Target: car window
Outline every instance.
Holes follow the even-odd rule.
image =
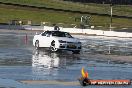
[[[43,32],[45,33],[42,33],[42,36],[46,36],[47,32]]]
[[[71,38],[73,37],[68,33],[66,31],[65,35],[66,37]]]
[[[52,36],[62,37],[66,37],[71,38],[72,37],[69,33],[65,32],[55,31],[53,33],[52,31]]]
[[[42,33],[42,37],[43,36],[49,35],[50,37],[51,33],[50,31],[45,31],[47,32]]]
[[[62,32],[58,32],[54,31],[56,32],[52,32],[52,36],[63,37],[65,37],[65,34]]]

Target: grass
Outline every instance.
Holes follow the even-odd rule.
[[[24,20],[30,20],[36,23],[45,22],[60,23],[72,23],[74,20],[74,15],[77,16],[79,16],[79,14],[73,14],[60,12],[48,11],[45,10],[41,11],[33,11],[29,9],[25,10],[21,9],[14,9],[4,8],[0,8],[0,19],[1,23],[7,22],[13,19]]]
[[[68,10],[79,11],[86,12],[97,13],[110,14],[110,6],[107,4],[95,4],[89,3],[91,4],[86,3],[86,4],[71,2],[60,0],[0,0],[0,2],[10,3],[21,4],[34,6],[41,7],[46,7],[50,8],[63,9]],[[113,13],[114,15],[127,16],[132,16],[132,6],[124,5],[114,5],[113,8]]]
[[[20,20],[27,22],[29,20],[30,20],[34,23],[32,24],[39,24],[42,22],[49,22],[49,24],[58,23],[64,23],[60,25],[63,26],[71,26],[71,24],[76,24],[79,28],[80,21],[75,21],[75,18],[79,18],[83,15],[90,15],[88,14],[70,13],[66,12],[54,11],[43,10],[28,8],[13,6],[9,6],[0,4],[0,23],[7,23],[11,20],[17,19]],[[25,4],[39,6],[43,6],[62,9],[66,9],[82,11],[89,11],[95,13],[93,12],[100,13],[105,13],[109,14],[109,9],[108,5],[94,4],[83,4],[79,3],[65,2],[61,0],[0,0],[2,2],[8,2],[12,3]],[[110,21],[110,17],[100,16],[95,15],[91,15],[90,24],[90,25],[99,26],[104,26],[102,27],[106,29],[104,30],[107,30],[109,26]],[[113,21],[112,26],[119,28],[124,27],[132,27],[132,19],[118,18],[113,18]],[[118,5],[113,7],[114,9],[114,14],[131,16],[132,14],[132,10],[130,7],[132,6],[122,6]]]

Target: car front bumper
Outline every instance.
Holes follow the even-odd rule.
[[[81,44],[77,43],[61,43],[60,42],[59,47],[58,49],[71,50],[81,50]]]

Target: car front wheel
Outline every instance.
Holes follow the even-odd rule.
[[[55,43],[54,39],[51,43],[50,50],[53,52],[55,52],[59,50],[56,48],[55,47]]]

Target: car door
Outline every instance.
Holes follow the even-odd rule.
[[[41,47],[50,47],[51,43],[51,32],[49,31],[45,31],[47,32],[42,33],[40,38],[39,41],[41,43],[39,43]]]

